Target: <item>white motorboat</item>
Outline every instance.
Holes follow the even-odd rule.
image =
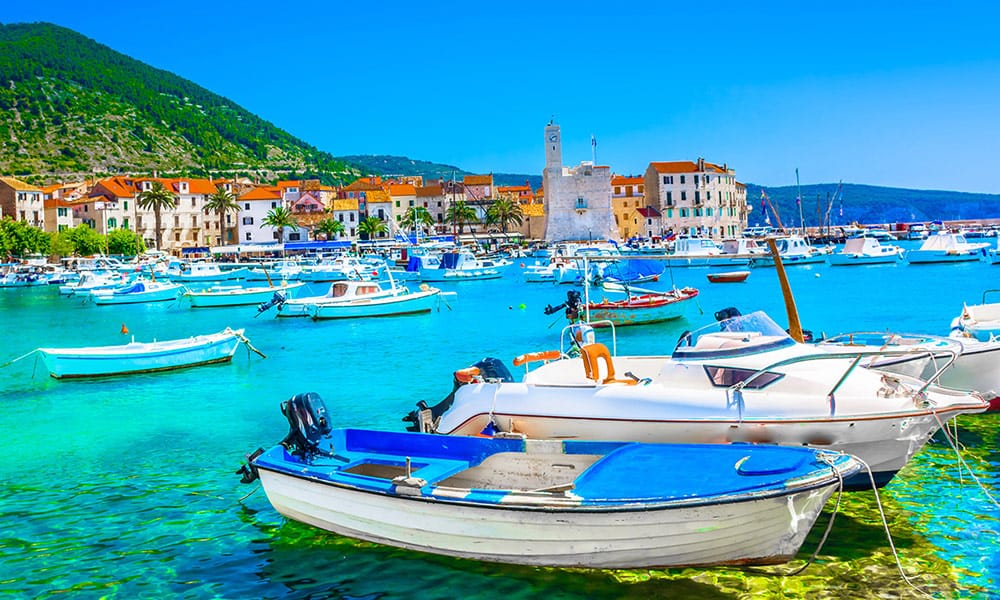
[[[762,312],[727,318],[683,336],[670,356],[615,356],[602,344],[583,344],[578,357],[569,356],[569,347],[517,357],[514,366],[549,359],[516,383],[500,360],[482,361],[455,391],[433,409],[422,402],[407,418],[413,430],[474,436],[488,427],[538,438],[626,440],[685,443],[765,442],[786,445],[805,445],[847,452],[866,461],[880,486],[888,482],[944,423],[960,414],[986,411],[987,404],[981,397],[929,385],[924,380],[857,368],[857,355],[828,353],[795,341]],[[866,487],[867,476],[850,484]]]
[[[162,281],[150,281],[141,279],[121,287],[98,289],[90,291],[90,298],[96,305],[109,305],[132,304],[171,301],[176,299],[186,290],[182,284]]]
[[[860,471],[860,462],[846,454],[768,445],[688,445],[470,437],[459,438],[413,433],[331,428],[325,406],[317,394],[299,394],[281,405],[291,430],[282,443],[266,451],[255,452],[241,471],[243,483],[251,483],[259,476],[271,505],[285,517],[342,535],[418,551],[478,560],[559,567],[628,568],[763,564],[783,563],[795,556],[827,500],[844,479]]]
[[[418,272],[421,281],[430,282],[439,282],[494,279],[502,277],[503,272],[495,267],[485,265],[467,250],[460,249],[436,254],[428,253],[411,255],[406,270],[412,272]]]
[[[681,238],[674,241],[673,252],[662,260],[668,265],[678,267],[702,267],[707,266],[744,267],[750,265],[751,257],[747,254],[740,255],[725,253],[724,248],[716,241],[706,238]]]
[[[911,264],[920,264],[946,262],[977,261],[987,253],[988,243],[969,243],[962,235],[953,233],[940,232],[936,235],[929,236],[921,245],[919,249],[909,251],[906,255],[907,261]]]
[[[412,291],[405,286],[392,280],[386,282],[354,280],[333,282],[325,295],[291,299],[277,303],[277,317],[310,317],[315,320],[345,318],[369,317],[428,312],[436,305],[440,290],[421,283],[419,291]]]
[[[952,331],[956,331],[966,336],[986,342],[1000,339],[1000,303],[986,303],[987,294],[1000,292],[1000,290],[986,290],[983,294],[981,303],[972,305],[964,304],[961,314],[953,320],[951,324]]]
[[[897,245],[881,245],[876,237],[863,236],[852,238],[847,240],[843,249],[828,256],[830,266],[849,266],[893,263],[902,261],[904,250]]]
[[[129,276],[109,273],[102,273],[95,271],[84,270],[77,281],[58,286],[60,295],[73,295],[78,294],[84,296],[89,296],[93,292],[99,290],[106,290],[120,287],[128,283],[131,279]]]
[[[249,274],[250,270],[246,267],[224,270],[217,264],[196,262],[192,263],[181,262],[173,265],[165,271],[165,275],[173,281],[184,282],[208,282],[231,281],[246,278]]]
[[[303,282],[282,282],[276,285],[243,287],[239,286],[214,286],[199,290],[189,290],[184,293],[184,297],[188,300],[192,308],[223,307],[255,305],[269,301],[277,294],[284,298],[291,298],[301,288],[307,284]]]
[[[826,257],[831,251],[827,248],[818,248],[809,245],[805,239],[800,236],[787,236],[774,240],[781,259],[784,266],[821,263],[826,261]],[[769,253],[754,258],[752,262],[753,266],[774,266],[774,258]]]

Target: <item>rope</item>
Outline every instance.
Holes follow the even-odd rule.
[[[830,458],[824,453],[817,458],[829,464],[836,475],[838,480],[838,484],[837,497],[834,509],[826,528],[816,548],[804,565],[789,572],[776,572],[771,570],[757,569],[752,568],[746,570],[765,575],[788,577],[791,576],[796,576],[800,574],[813,563],[821,551],[832,529],[835,519],[840,507],[844,488],[844,482],[842,474],[839,469],[833,466]]]
[[[238,499],[238,502],[242,503],[245,500],[261,488],[261,485],[257,485],[257,486],[245,495]]]
[[[0,368],[4,368],[12,364],[30,356],[40,351],[37,348],[27,353],[9,361],[1,365],[0,364]]]
[[[894,543],[884,511],[871,468],[864,460],[855,456],[855,459],[863,465],[868,473],[883,526],[886,533],[890,548],[894,557],[899,572],[904,582],[919,593],[928,597],[933,597],[924,590],[918,587],[910,581],[903,569],[899,555]]]
[[[266,359],[266,355],[256,348],[252,344],[244,335],[231,329],[227,328],[232,333],[251,351]]]
[[[946,424],[942,423],[936,410],[931,410],[944,433],[946,439],[955,451],[961,473],[961,468],[964,467],[981,490],[988,499],[996,508],[1000,508],[1000,502],[993,496],[990,493],[962,456],[957,443],[957,432],[954,440],[952,439],[952,435],[949,431]],[[955,425],[957,431],[957,417]]]

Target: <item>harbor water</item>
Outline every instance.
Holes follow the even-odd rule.
[[[401,419],[419,400],[435,403],[450,391],[453,371],[488,356],[501,358],[518,377],[511,360],[520,353],[558,348],[563,312],[546,317],[543,308],[564,302],[568,286],[525,283],[516,262],[500,280],[439,284],[449,294],[431,314],[339,321],[274,318],[274,311],[258,316],[255,306],[194,310],[182,302],[103,307],[58,295],[56,286],[0,290],[1,364],[41,347],[68,347],[172,339],[241,327],[266,359],[239,348],[233,363],[156,374],[67,381],[51,379],[36,354],[0,368],[0,427],[7,450],[0,467],[0,594],[29,598],[327,598],[546,598],[919,597],[922,591],[938,597],[1000,598],[1000,511],[968,473],[961,472],[955,452],[940,433],[877,496],[873,491],[845,494],[829,536],[814,563],[798,575],[787,575],[807,560],[821,540],[835,503],[831,501],[794,562],[773,567],[605,571],[521,567],[447,558],[357,541],[286,520],[274,511],[257,485],[242,485],[235,472],[248,452],[277,443],[288,430],[278,404],[296,393],[314,391],[324,398],[334,425],[402,431]],[[843,268],[814,263],[787,269],[803,326],[817,336],[862,330],[945,334],[964,303],[979,303],[985,289],[1000,288],[1000,267],[978,262],[917,266],[905,264]],[[718,309],[764,310],[783,326],[788,322],[774,268],[754,268],[745,284],[709,284],[706,268],[673,268],[645,288],[697,287],[701,292],[687,319],[617,330],[619,354],[669,354],[683,332],[710,322]],[[957,420],[963,458],[991,495],[1000,499],[1000,416],[966,415]],[[894,550],[910,582],[899,575]],[[883,509],[893,545],[882,526]]]

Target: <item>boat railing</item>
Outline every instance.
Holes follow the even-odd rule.
[[[960,354],[952,349],[911,349],[909,350],[883,350],[829,353],[825,352],[787,358],[770,364],[756,371],[746,378],[734,384],[727,389],[727,404],[734,404],[738,407],[740,421],[742,420],[744,406],[743,389],[759,378],[769,374],[772,370],[796,364],[819,360],[841,360],[850,359],[850,363],[826,396],[830,405],[830,416],[836,416],[836,392],[848,378],[863,358],[872,357],[890,358],[903,356],[912,357],[927,354],[931,360],[940,354],[950,355],[945,364],[937,369],[933,375],[925,380],[922,386],[911,394],[915,397],[922,397],[927,389],[938,380],[942,373],[952,366]],[[732,399],[728,399],[731,391]]]
[[[981,305],[982,304],[986,304],[986,299],[988,294],[993,293],[1000,293],[1000,289],[988,289],[990,290],[985,290],[982,295]]]

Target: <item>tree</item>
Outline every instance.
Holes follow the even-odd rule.
[[[137,233],[127,229],[115,229],[108,233],[107,238],[107,243],[108,253],[126,256],[135,256],[146,251],[145,243]]]
[[[338,220],[331,218],[326,218],[316,224],[313,228],[314,235],[323,234],[325,239],[329,240],[342,234],[345,232],[345,227],[343,223]]]
[[[75,253],[79,255],[86,255],[99,254],[104,252],[106,245],[106,237],[98,233],[89,226],[85,224],[81,224],[71,229],[65,230],[74,248]]]
[[[0,251],[4,256],[11,255],[22,256],[35,253],[46,254],[50,253],[52,241],[50,235],[37,228],[33,227],[22,221],[16,221],[9,217],[4,217],[0,223]]]
[[[204,207],[206,213],[214,211],[218,214],[220,221],[222,243],[225,245],[230,241],[227,236],[227,228],[225,222],[225,217],[227,213],[238,213],[240,208],[234,195],[221,186],[217,186],[217,191],[209,196]]]
[[[290,227],[296,230],[298,229],[298,222],[287,207],[279,206],[272,209],[265,217],[262,222],[261,227],[268,226],[276,228],[279,243],[284,244],[284,231],[286,227]],[[284,248],[281,253],[284,255]]]
[[[508,226],[513,225],[519,226],[522,224],[523,212],[519,202],[506,198],[500,198],[491,205],[487,211],[486,220],[487,224],[496,224],[500,226],[503,233],[507,233]]]
[[[425,229],[435,224],[433,218],[427,209],[423,207],[409,207],[401,218],[400,225],[407,230],[417,230],[418,227]]]
[[[461,200],[456,200],[450,204],[446,212],[446,220],[458,229],[458,233],[463,233],[465,224],[477,222],[478,216],[474,208]]]
[[[388,231],[387,224],[377,217],[373,216],[369,216],[360,222],[358,227],[358,231],[362,239],[368,240]]]
[[[176,205],[176,197],[158,181],[154,181],[150,189],[139,193],[136,199],[137,204],[144,209],[152,209],[154,213],[155,237],[155,246],[157,250],[161,249],[162,234],[161,217],[161,210],[164,208],[173,209]]]

